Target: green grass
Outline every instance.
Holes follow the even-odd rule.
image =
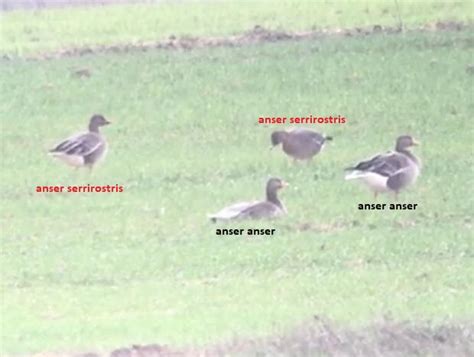
[[[472,248],[473,181],[472,168],[472,76],[465,69],[472,61],[472,34],[465,32],[335,39],[192,51],[184,53],[160,51],[134,54],[89,56],[48,61],[3,61],[0,69],[2,126],[1,220],[2,242],[2,352],[27,353],[42,351],[102,350],[134,343],[156,342],[177,345],[222,341],[229,337],[271,333],[275,328],[294,325],[316,313],[347,325],[365,324],[387,314],[396,319],[430,319],[436,323],[473,317],[472,294],[473,279]],[[342,180],[342,167],[393,145],[396,135],[409,132],[424,143],[417,151],[425,166],[417,185],[401,195],[401,201],[420,204],[415,212],[359,212],[356,205],[372,200],[366,189]],[[259,115],[303,115],[310,114],[341,114],[348,118],[347,124],[318,127],[335,138],[312,165],[289,165],[280,151],[268,151],[271,128],[256,125]],[[282,196],[290,215],[278,221],[241,223],[231,227],[277,227],[277,235],[268,239],[218,238],[205,215],[235,201],[261,197],[267,176],[276,174],[292,184]],[[90,178],[84,173],[75,173],[48,157],[45,152],[59,139],[84,126],[92,112],[100,112],[114,119],[114,124],[104,130],[111,147],[106,161]],[[124,184],[124,194],[35,194],[36,184]],[[87,79],[74,77],[71,69],[88,67],[93,75]],[[305,224],[310,230],[297,229]]]
[[[158,5],[135,5],[107,7],[62,9],[39,11],[13,11],[1,15],[1,31],[0,54],[24,55],[70,47],[103,44],[138,42],[165,39],[171,35],[188,36],[229,35],[249,30],[258,24],[267,28],[295,31],[335,27],[371,26],[375,24],[397,26],[399,22],[396,1],[388,0],[355,1],[351,0],[333,1],[283,0],[278,1],[259,0],[255,1],[207,1],[165,2]],[[431,0],[405,1],[399,0],[399,8],[400,16],[405,26],[410,27],[422,25],[440,20],[451,20],[472,22],[474,10],[472,2],[468,1],[442,2]]]

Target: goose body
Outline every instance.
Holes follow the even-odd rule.
[[[349,172],[345,177],[346,180],[358,180],[364,183],[371,189],[375,196],[380,193],[389,192],[393,192],[397,194],[403,189],[415,182],[420,173],[421,165],[417,157],[410,152],[408,148],[418,144],[411,136],[406,135],[398,137],[395,151],[377,155],[367,160],[361,161],[352,167],[346,168]]]
[[[276,178],[272,178],[267,182],[266,189],[266,200],[262,201],[238,202],[240,203],[233,204],[222,209],[216,213],[208,216],[213,222],[220,221],[227,221],[237,219],[251,219],[274,218],[286,214],[286,209],[277,197],[277,190],[287,186],[287,183],[280,179]]]
[[[282,143],[282,148],[284,152],[295,160],[310,160],[324,148],[326,142],[331,140],[333,138],[308,129],[298,128],[287,131],[276,131],[271,134],[271,142],[274,147]]]
[[[107,142],[98,130],[100,126],[108,125],[110,122],[100,115],[95,115],[90,119],[89,130],[86,132],[76,134],[64,140],[55,146],[49,153],[51,155],[71,166],[76,167],[86,166],[91,168],[106,156],[108,146]]]

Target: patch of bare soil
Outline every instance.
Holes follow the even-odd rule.
[[[49,59],[65,57],[71,57],[102,53],[124,53],[141,51],[143,52],[155,49],[174,50],[189,50],[202,48],[225,47],[238,47],[248,45],[282,41],[299,40],[329,37],[330,36],[341,37],[364,36],[386,34],[396,34],[404,32],[457,31],[472,27],[472,25],[459,22],[443,22],[439,21],[434,23],[430,23],[420,27],[408,30],[403,30],[397,27],[384,27],[380,25],[375,25],[371,27],[339,28],[324,29],[301,32],[289,32],[266,29],[257,24],[253,29],[238,35],[223,37],[194,37],[186,36],[182,37],[170,36],[167,40],[149,41],[142,41],[128,44],[106,45],[79,47],[63,49],[52,52],[37,54],[26,58],[31,59]],[[3,59],[10,59],[10,55],[4,55]]]
[[[388,320],[357,330],[353,329],[339,328],[316,316],[311,320],[290,331],[282,334],[260,339],[238,339],[222,346],[212,347],[205,350],[204,356],[244,355],[249,356],[320,356],[402,356],[472,356],[474,352],[474,325],[462,326],[449,326],[433,327],[428,324],[401,323]]]
[[[136,345],[116,349],[109,354],[110,357],[155,357],[174,356],[193,357],[197,356],[206,357],[233,356],[332,356],[397,357],[416,356],[463,357],[474,356],[474,324],[470,322],[466,324],[434,326],[428,323],[398,322],[387,319],[375,324],[363,328],[353,329],[339,327],[315,315],[313,318],[290,330],[266,337],[256,338],[236,338],[225,343],[200,347],[196,347],[179,349],[157,344],[147,345]],[[73,357],[99,357],[99,354],[87,353]]]

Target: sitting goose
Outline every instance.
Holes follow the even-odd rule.
[[[395,151],[377,155],[368,160],[360,162],[354,166],[346,169],[352,171],[344,177],[347,180],[358,179],[364,182],[373,192],[376,199],[378,193],[393,191],[397,197],[400,190],[415,182],[420,172],[421,166],[419,159],[407,149],[412,146],[418,145],[418,142],[408,135],[398,136],[396,143]]]
[[[274,147],[282,143],[282,148],[284,152],[295,160],[307,160],[309,161],[324,148],[325,142],[332,140],[332,137],[323,135],[308,129],[298,128],[288,131],[274,131],[271,135],[271,142]]]
[[[100,114],[94,114],[91,118],[89,123],[88,132],[78,133],[63,141],[50,151],[49,154],[59,159],[72,166],[77,167],[86,166],[90,169],[101,159],[105,156],[107,149],[107,143],[105,139],[99,132],[99,127],[110,124],[111,123]]]
[[[278,178],[270,178],[267,183],[266,188],[266,200],[264,201],[243,202],[234,204],[224,208],[218,212],[209,216],[212,222],[221,221],[226,221],[234,219],[252,219],[271,218],[280,216],[286,214],[286,209],[277,197],[277,191],[289,185],[286,182]]]

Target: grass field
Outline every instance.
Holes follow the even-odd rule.
[[[209,344],[240,336],[261,336],[297,324],[316,314],[347,327],[363,326],[388,315],[396,320],[429,321],[435,325],[472,321],[474,271],[472,237],[473,194],[472,149],[474,103],[472,96],[473,37],[469,29],[457,32],[438,32],[285,42],[244,47],[95,55],[46,61],[2,60],[0,68],[2,127],[1,219],[2,243],[2,311],[1,348],[3,354],[25,354],[42,351],[103,351],[134,343],[164,343],[176,346]],[[425,166],[417,185],[401,195],[400,202],[419,203],[417,211],[357,211],[357,204],[373,200],[364,188],[343,181],[343,167],[394,145],[396,135],[410,133],[423,142],[417,151]],[[16,31],[35,22],[41,39],[47,18],[84,16],[85,9],[34,13],[14,12],[4,16],[3,52],[17,55],[94,41],[126,41],[156,35],[147,31],[147,16],[134,33],[127,27],[102,37],[94,31],[107,24],[104,16],[84,34],[72,29],[35,44]],[[292,185],[281,195],[290,215],[278,221],[237,223],[230,227],[276,227],[277,235],[258,239],[218,237],[205,215],[235,201],[262,197],[265,181],[271,174],[284,178]],[[263,115],[297,116],[310,114],[345,115],[347,124],[316,127],[335,139],[311,165],[291,165],[279,150],[269,151],[271,127],[258,126],[257,119]],[[111,146],[106,162],[92,174],[74,172],[49,158],[45,152],[60,139],[85,126],[90,115],[99,111],[114,121],[104,132]],[[222,29],[196,25],[196,34],[225,34],[246,29],[255,22],[277,27],[295,23],[301,9],[287,0],[266,13],[262,4],[252,17],[243,10]],[[76,185],[85,184],[123,184],[124,194],[36,194],[35,185]],[[189,33],[191,28],[164,22],[158,33]],[[110,24],[124,16],[125,7],[111,8]],[[343,20],[348,26],[371,21],[357,19],[364,9]],[[440,18],[441,12],[413,19],[412,24]],[[87,68],[92,76],[82,79],[73,74],[76,68]],[[308,16],[291,29],[302,29],[316,20]],[[195,9],[209,5],[188,4],[198,20],[206,15]],[[326,15],[317,23],[323,26],[337,24]],[[217,10],[214,18],[224,21]]]
[[[125,5],[110,7],[59,9],[35,12],[15,11],[3,16],[1,28],[3,41],[0,47],[0,54],[23,55],[85,45],[128,43],[165,39],[172,35],[179,36],[205,36],[230,35],[248,30],[258,25],[271,29],[282,29],[288,31],[296,31],[334,27],[371,26],[375,24],[391,26],[398,26],[400,17],[405,26],[412,27],[440,20],[449,21],[472,21],[474,9],[472,2],[468,1],[441,2],[430,0],[407,1],[401,0],[397,2],[388,0],[356,1],[350,0],[332,1],[286,0],[273,1],[269,0],[247,1],[188,1],[165,1],[157,5]]]

